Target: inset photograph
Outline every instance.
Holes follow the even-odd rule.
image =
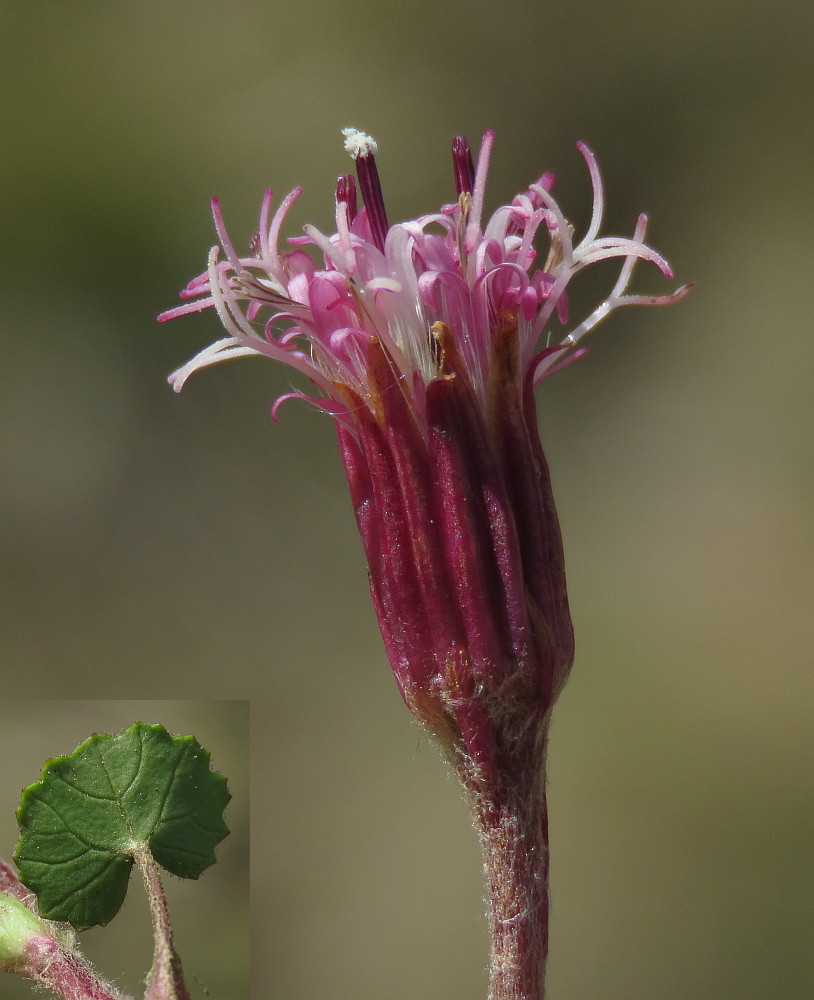
[[[249,701],[9,700],[0,705],[0,927],[0,996],[8,1000],[48,994],[73,1000],[124,1000],[130,998],[189,1000],[198,997],[241,1000],[249,996]]]

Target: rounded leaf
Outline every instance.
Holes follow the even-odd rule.
[[[81,744],[72,754],[47,761],[40,780],[24,790],[17,818],[22,833],[14,857],[22,882],[36,894],[42,916],[71,923],[78,930],[110,922],[124,901],[135,854],[148,851],[159,864],[172,873],[187,878],[196,878],[215,861],[214,848],[229,832],[221,814],[230,798],[224,777],[209,770],[209,753],[191,736],[171,737],[162,726],[136,723],[118,735],[96,734]]]

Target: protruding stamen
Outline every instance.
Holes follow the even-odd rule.
[[[340,176],[337,180],[336,193],[336,200],[337,204],[344,203],[347,207],[347,213],[348,225],[352,224],[357,214],[357,190],[354,176],[350,174]]]
[[[470,145],[467,139],[461,135],[456,135],[452,142],[453,167],[455,176],[456,191],[459,197],[464,193],[471,194],[473,190],[475,174],[474,164]]]
[[[341,131],[345,138],[345,149],[355,161],[359,184],[370,227],[372,240],[378,249],[383,252],[387,232],[389,228],[375,157],[378,148],[376,142],[368,135],[353,128],[346,128]]]

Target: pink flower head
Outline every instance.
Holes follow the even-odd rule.
[[[494,767],[504,719],[513,713],[545,720],[573,660],[573,643],[558,522],[537,429],[534,389],[544,377],[580,356],[582,337],[618,306],[668,304],[682,298],[689,286],[659,297],[627,292],[635,263],[645,259],[671,279],[669,264],[644,241],[646,218],[640,215],[632,238],[600,236],[604,196],[594,155],[580,143],[593,188],[593,212],[587,231],[579,241],[551,192],[555,178],[547,173],[487,218],[483,201],[494,134],[486,132],[475,166],[467,140],[456,136],[452,148],[457,200],[415,220],[389,225],[379,181],[374,140],[355,129],[344,129],[346,149],[355,161],[357,174],[340,177],[336,189],[336,232],[329,237],[310,225],[280,248],[280,235],[286,215],[302,191],[294,189],[272,214],[272,191],[263,197],[259,228],[247,255],[239,256],[226,230],[217,200],[212,205],[220,245],[211,249],[207,269],[180,294],[187,302],[160,315],[161,321],[214,306],[227,333],[169,377],[178,391],[192,372],[230,357],[262,353],[302,372],[316,389],[312,394],[292,393],[285,398],[303,397],[333,416],[369,567],[373,598],[393,670],[407,705],[455,754],[463,754],[484,774]],[[569,318],[567,290],[572,277],[592,263],[619,258],[620,274],[604,301],[576,323]]]

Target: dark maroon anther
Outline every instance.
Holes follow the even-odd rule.
[[[347,206],[347,213],[348,225],[352,224],[357,214],[358,209],[357,204],[357,192],[355,179],[352,174],[341,175],[337,180],[336,193],[336,204],[343,203]]]
[[[369,153],[355,158],[356,168],[363,201],[367,214],[373,242],[380,251],[384,251],[385,239],[389,227],[382,192],[374,155]]]
[[[458,196],[464,193],[471,194],[473,190],[475,172],[471,149],[468,141],[463,135],[456,135],[452,142],[453,169],[454,167],[456,189]]]

